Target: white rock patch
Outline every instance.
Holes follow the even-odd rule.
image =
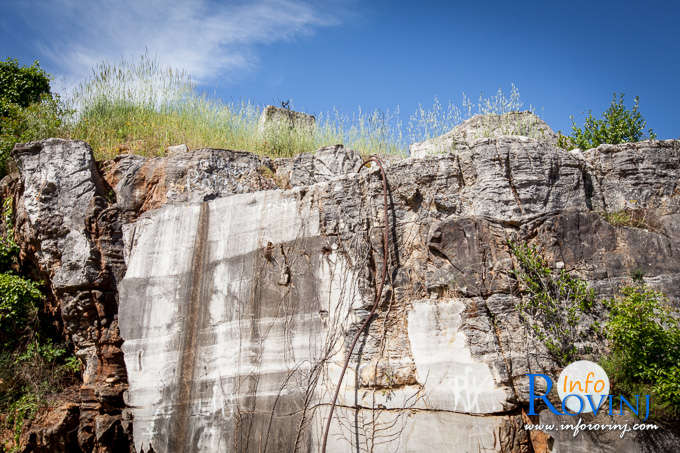
[[[417,372],[417,380],[425,388],[427,404],[430,408],[477,414],[501,412],[506,398],[505,392],[495,383],[488,365],[473,358],[466,342],[466,337],[461,329],[462,315],[466,305],[460,300],[415,301],[408,317],[408,334]]]

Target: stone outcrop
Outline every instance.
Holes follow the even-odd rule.
[[[304,113],[291,110],[287,108],[276,107],[268,104],[263,110],[259,120],[258,130],[261,134],[265,134],[272,129],[287,128],[301,132],[305,132],[309,133],[313,132],[316,120],[314,116]]]
[[[130,426],[123,416],[123,393],[127,388],[127,379],[118,330],[118,299],[117,284],[125,272],[119,211],[110,198],[109,190],[97,170],[90,147],[85,142],[72,142],[57,138],[15,146],[13,153],[21,174],[20,189],[16,196],[16,233],[23,261],[31,261],[49,283],[52,298],[57,301],[66,334],[73,343],[77,354],[84,366],[79,405],[76,412],[79,417],[77,444],[85,451],[115,452],[130,445]],[[68,445],[67,452],[78,446]]]
[[[412,157],[423,157],[427,155],[443,154],[463,148],[472,146],[479,139],[496,138],[504,136],[525,136],[552,145],[556,145],[558,137],[546,123],[532,112],[525,111],[523,112],[512,112],[501,114],[476,115],[456,126],[449,132],[444,135],[409,145],[409,152]]]
[[[463,452],[610,451],[674,451],[680,439],[673,431],[625,436],[582,436],[576,444],[570,438],[527,432],[528,372],[557,376],[561,368],[543,342],[522,322],[516,308],[522,297],[511,274],[513,259],[507,240],[528,242],[542,249],[550,265],[582,276],[600,297],[609,297],[636,275],[680,307],[680,141],[649,141],[567,153],[546,140],[504,135],[472,140],[451,153],[390,161],[386,166],[389,189],[389,226],[383,223],[382,181],[375,166],[358,172],[362,158],[338,145],[292,159],[269,159],[242,152],[202,149],[162,158],[120,157],[97,168],[85,143],[49,140],[15,148],[22,181],[17,207],[22,248],[48,277],[67,329],[86,367],[80,406],[79,442],[83,450],[122,451],[124,439],[138,452],[213,451],[317,451],[331,398],[352,337],[368,315],[383,266],[388,265],[388,283],[376,315],[351,356],[330,430],[328,451],[459,451]],[[610,225],[606,214],[625,210],[644,220],[635,227]],[[595,353],[607,347],[595,339],[583,338]],[[389,244],[382,244],[382,229],[389,228]],[[389,263],[382,262],[382,249],[389,246]]]

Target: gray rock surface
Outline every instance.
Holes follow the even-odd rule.
[[[315,154],[273,161],[246,153],[204,149],[170,157],[150,159],[126,156],[102,165],[102,179],[82,142],[46,141],[16,149],[24,183],[19,202],[23,247],[49,276],[65,313],[97,309],[87,297],[70,295],[90,291],[102,269],[108,270],[120,303],[116,306],[126,368],[119,371],[128,408],[123,414],[132,421],[136,451],[318,451],[328,405],[352,336],[368,315],[382,268],[382,230],[389,227],[389,279],[378,312],[353,352],[333,420],[328,451],[519,451],[622,451],[675,451],[680,439],[672,430],[627,434],[624,442],[613,436],[583,436],[578,442],[554,433],[542,438],[525,430],[529,372],[558,376],[561,366],[521,319],[515,306],[525,297],[510,273],[514,264],[506,240],[525,241],[542,249],[550,265],[582,276],[600,297],[609,297],[641,270],[646,283],[667,293],[673,305],[680,308],[680,190],[680,141],[654,141],[601,147],[583,152],[564,152],[547,141],[507,135],[476,140],[450,153],[390,161],[386,166],[389,188],[389,226],[383,223],[382,183],[375,167],[357,172],[361,157],[340,147],[326,148]],[[99,318],[66,321],[83,358],[91,352],[87,329],[104,324]],[[643,221],[635,227],[609,224],[607,214],[625,210]],[[107,213],[119,213],[92,230],[89,213],[98,202]],[[591,348],[595,359],[607,346],[593,337],[578,342]],[[100,246],[104,225],[119,232],[109,248]],[[607,315],[600,306],[594,317]]]
[[[260,117],[258,126],[260,134],[264,134],[273,129],[284,128],[288,128],[303,132],[311,133],[314,128],[316,120],[314,116],[301,112],[294,111],[289,109],[269,105],[264,108]]]
[[[45,279],[63,322],[64,330],[76,348],[76,353],[84,365],[79,407],[74,412],[79,418],[77,435],[78,445],[67,445],[66,452],[79,448],[85,451],[112,452],[129,448],[131,439],[130,425],[122,416],[123,402],[122,396],[127,387],[127,376],[120,348],[122,341],[118,334],[118,310],[117,283],[125,271],[122,253],[121,223],[118,209],[108,197],[109,192],[95,165],[90,147],[85,142],[50,139],[16,146],[12,152],[20,172],[20,188],[16,196],[16,233],[23,261],[31,261]]]
[[[179,155],[188,152],[189,150],[188,146],[185,144],[177,144],[179,145],[168,146],[166,149],[166,154],[169,156]]]
[[[348,173],[356,173],[359,169],[363,161],[360,155],[352,150],[347,150],[341,145],[337,145],[322,148],[314,153],[301,154],[292,160],[286,159],[278,160],[282,163],[286,161],[290,162],[289,167],[288,179],[291,186],[304,186],[326,181]],[[277,173],[284,173],[285,164],[277,167]]]
[[[129,220],[148,210],[157,208],[166,203],[193,202],[208,200],[227,195],[277,188],[275,181],[266,174],[273,174],[270,160],[247,152],[209,149],[199,149],[157,158],[145,158],[133,155],[123,155],[104,164],[103,174],[109,185],[113,188],[117,205]]]
[[[439,137],[432,138],[422,142],[414,143],[409,146],[409,152],[412,157],[422,157],[432,154],[436,155],[453,151],[470,146],[479,139],[490,138],[497,138],[503,136],[523,136],[535,139],[553,145],[557,144],[557,136],[547,124],[532,112],[524,111],[501,114],[476,115],[456,126],[449,132]]]

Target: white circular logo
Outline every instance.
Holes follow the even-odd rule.
[[[572,363],[563,369],[559,377],[557,385],[557,391],[562,404],[563,408],[573,414],[578,413],[589,413],[596,409],[607,400],[610,386],[608,377],[604,369],[597,364],[593,362],[585,360],[581,360]]]

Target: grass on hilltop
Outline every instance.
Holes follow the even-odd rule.
[[[419,105],[404,127],[400,118],[399,109],[366,111],[360,108],[350,116],[335,110],[316,114],[316,125],[313,131],[292,129],[286,124],[263,133],[258,130],[259,118],[263,107],[248,102],[226,103],[200,95],[188,74],[163,67],[146,54],[137,61],[124,60],[117,64],[101,63],[93,68],[91,75],[62,100],[55,97],[34,105],[17,115],[11,134],[4,134],[7,142],[36,140],[52,136],[84,140],[91,145],[98,160],[110,159],[124,152],[156,157],[163,155],[168,146],[184,143],[190,148],[206,147],[244,150],[274,157],[288,157],[334,144],[342,144],[363,154],[407,154],[408,144],[441,135],[476,113],[504,113],[521,109],[519,93],[514,84],[508,98],[500,89],[496,95],[486,98],[481,96],[476,104],[463,94],[462,107],[452,103],[443,106],[436,97],[430,109]]]

